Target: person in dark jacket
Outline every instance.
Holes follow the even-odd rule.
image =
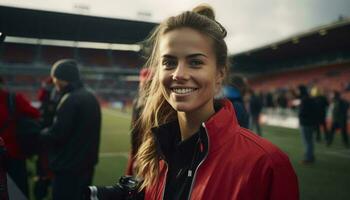
[[[83,191],[87,186],[91,184],[94,172],[94,168],[98,161],[98,154],[100,138],[101,120],[101,113],[100,106],[95,96],[83,86],[80,76],[79,70],[75,61],[70,59],[64,59],[56,62],[51,69],[51,75],[56,88],[62,95],[57,107],[57,112],[53,124],[50,128],[46,129],[41,132],[41,136],[43,141],[49,144],[49,168],[53,171],[54,175],[52,187],[53,200],[77,200],[82,198]]]
[[[315,104],[316,108],[317,106],[315,115],[316,117],[317,123],[315,129],[316,137],[316,141],[319,142],[322,140],[321,127],[323,131],[323,137],[325,140],[328,134],[328,130],[326,121],[326,117],[327,111],[329,104],[328,100],[326,96],[322,94],[322,91],[316,87],[315,87],[311,90],[311,94],[314,99]]]
[[[310,97],[306,87],[307,86],[301,85],[297,88],[299,88],[300,102],[298,114],[302,140],[305,148],[304,159],[300,162],[303,164],[310,164],[314,162],[315,161],[314,150],[314,146],[313,133],[315,129],[317,122],[315,114],[316,110],[314,102],[314,100]]]
[[[347,124],[349,104],[346,100],[342,99],[340,93],[336,90],[333,95],[333,100],[331,105],[332,109],[331,110],[332,118],[332,122],[331,129],[329,135],[327,139],[327,146],[329,146],[333,143],[334,134],[337,129],[340,129],[342,135],[342,139],[343,143],[346,148],[349,148],[348,136],[347,129]]]
[[[260,120],[259,122],[261,112],[262,110],[262,101],[260,97],[251,89],[249,92],[250,94],[249,105],[250,123],[250,127],[248,127],[252,130],[255,129],[257,134],[260,136],[262,136],[262,134],[260,124]]]

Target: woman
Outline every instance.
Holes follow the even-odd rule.
[[[215,101],[214,97],[220,90],[228,69],[227,47],[224,41],[226,31],[215,19],[213,10],[208,6],[200,6],[191,11],[185,12],[175,17],[171,17],[159,25],[151,37],[153,48],[146,66],[150,68],[152,72],[151,82],[146,89],[146,103],[140,119],[136,125],[139,130],[143,130],[143,142],[138,151],[136,158],[137,166],[136,170],[137,176],[143,180],[140,190],[145,190],[145,199],[153,200],[160,199],[240,199],[254,200],[259,199],[298,199],[298,188],[296,176],[287,156],[272,144],[238,125],[234,110],[231,103],[227,100]]]

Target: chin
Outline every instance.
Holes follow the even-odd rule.
[[[188,103],[186,103],[186,105],[179,103],[181,104],[177,103],[175,104],[170,105],[174,108],[172,109],[176,110],[178,112],[190,112],[194,110],[194,109],[193,107],[188,105]]]

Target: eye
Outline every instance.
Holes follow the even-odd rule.
[[[191,59],[189,62],[190,67],[195,67],[195,68],[199,67],[204,64],[202,60],[198,59]]]
[[[166,69],[171,69],[176,67],[177,65],[177,60],[173,59],[163,59],[162,64],[165,68]]]

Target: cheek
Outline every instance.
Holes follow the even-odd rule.
[[[158,76],[159,84],[160,82],[160,87],[162,88],[166,87],[167,81],[166,82],[166,77],[164,73],[160,72]]]
[[[167,89],[169,86],[170,82],[168,77],[167,77],[166,73],[160,72],[159,75],[159,82],[162,93],[165,98],[167,98],[168,95],[169,97],[168,93],[169,93]]]

